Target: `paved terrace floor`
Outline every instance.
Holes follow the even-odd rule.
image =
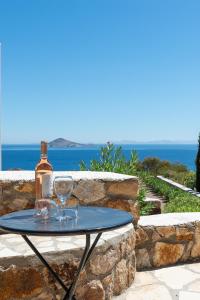
[[[200,300],[200,263],[194,263],[192,264],[188,264],[176,266],[168,267],[150,271],[137,272],[136,275],[135,280],[131,287],[124,293],[119,296],[113,298],[113,300]]]

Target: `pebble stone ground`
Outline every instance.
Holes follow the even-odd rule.
[[[182,265],[163,268],[155,270],[138,272],[136,274],[135,280],[131,287],[119,296],[113,297],[113,300],[173,300],[200,300],[200,263],[194,263],[192,264],[188,264]]]

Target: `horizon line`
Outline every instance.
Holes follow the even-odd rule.
[[[110,143],[115,145],[126,145],[143,144],[151,144],[170,145],[181,144],[179,145],[192,144],[190,145],[198,144],[198,142],[192,141],[181,141],[177,140],[173,141],[167,141],[158,140],[154,141],[130,141],[124,142],[126,141],[111,141]],[[2,143],[2,146],[9,145],[40,145],[40,142],[30,142],[26,143],[22,142],[12,143],[14,142],[9,142],[7,143]],[[86,145],[105,145],[109,142],[81,142],[81,144]]]

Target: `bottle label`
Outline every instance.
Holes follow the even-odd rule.
[[[42,198],[50,198],[53,194],[53,178],[52,174],[43,174],[42,177]]]

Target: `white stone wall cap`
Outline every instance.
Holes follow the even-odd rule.
[[[54,171],[52,176],[71,176],[73,177],[75,181],[84,180],[94,180],[115,181],[120,181],[133,179],[137,180],[137,177],[128,175],[110,172],[103,172],[83,171]],[[0,174],[0,181],[17,181],[21,180],[26,181],[33,181],[35,177],[35,172],[33,171],[1,171]]]
[[[175,187],[176,187],[184,191],[193,191],[192,189],[187,187],[172,180],[159,175],[159,176],[156,177],[159,178],[159,179],[168,183]]]
[[[170,213],[154,215],[146,216],[141,216],[139,221],[138,224],[138,225],[143,226],[164,226],[177,225],[186,224],[188,223],[200,221],[200,212],[189,212],[191,213],[186,212],[184,213]]]
[[[63,175],[70,175],[76,180],[82,180],[80,179],[89,180],[100,180],[111,181],[131,179],[137,179],[137,177],[128,175],[111,172],[104,172],[86,171],[64,171],[66,172],[56,171],[54,172],[54,176],[57,176],[62,174],[63,173]]]
[[[71,251],[76,250],[81,248],[82,249],[85,245],[85,238],[84,234],[79,236],[47,237],[37,237],[33,236],[29,237],[32,242],[37,248],[41,253],[48,253],[48,255],[55,255],[55,252],[58,258],[59,256],[59,252],[67,251]],[[4,235],[0,235],[0,265],[5,263],[5,259],[9,259],[12,258],[16,259],[18,257],[26,257],[34,254],[32,251],[20,235],[10,234],[6,234]],[[109,242],[111,243],[117,240],[120,241],[133,231],[133,225],[129,224],[119,229],[104,233],[102,235],[97,245],[97,247],[106,243]],[[94,241],[96,234],[91,234],[91,240]]]
[[[33,181],[35,178],[35,172],[33,171],[0,171],[0,181],[22,181],[20,180],[27,181]]]

